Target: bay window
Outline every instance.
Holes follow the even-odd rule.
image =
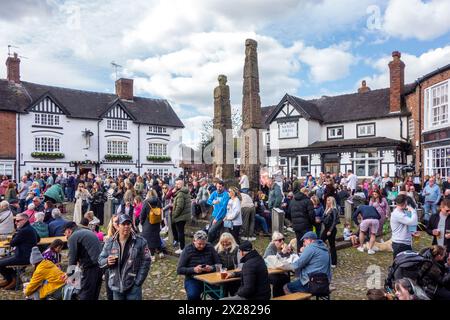
[[[128,150],[127,147],[128,143],[127,141],[113,140],[108,140],[107,143],[107,152],[108,154],[119,155],[126,155],[128,154]]]
[[[34,150],[36,152],[59,152],[60,150],[60,142],[59,138],[49,137],[35,137]]]

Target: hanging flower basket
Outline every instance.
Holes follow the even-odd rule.
[[[31,155],[32,157],[37,158],[54,159],[64,158],[64,153],[56,152],[32,152]]]
[[[120,155],[110,154],[106,154],[105,157],[106,160],[131,160],[132,158],[132,156],[130,155]]]
[[[158,162],[164,162],[171,161],[171,157],[169,156],[149,156],[151,155],[147,156],[147,160],[149,161]]]

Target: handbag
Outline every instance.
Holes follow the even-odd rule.
[[[330,294],[329,286],[329,282],[327,274],[323,273],[311,273],[313,274],[309,274],[309,280],[308,284],[309,292],[310,293],[315,296],[326,296]]]
[[[224,220],[223,222],[223,226],[224,228],[233,229],[233,224],[231,220]]]

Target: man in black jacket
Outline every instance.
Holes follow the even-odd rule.
[[[99,264],[101,268],[109,268],[108,286],[113,292],[114,300],[142,300],[142,286],[150,269],[151,259],[150,251],[146,240],[132,231],[132,220],[130,216],[122,214],[119,218],[119,226],[118,233],[108,240],[105,244],[99,258]]]
[[[269,279],[268,270],[264,260],[258,252],[252,248],[252,244],[248,241],[244,241],[239,247],[241,258],[240,262],[243,263],[242,272],[234,272],[227,275],[227,278],[237,277],[241,277],[241,284],[235,296],[222,299],[225,300],[269,300],[271,297],[271,291]]]
[[[102,278],[102,273],[98,263],[98,259],[101,252],[101,245],[95,233],[90,230],[82,228],[79,228],[75,222],[68,222],[64,228],[64,234],[68,240],[69,258],[68,266],[69,266],[78,264],[82,270],[81,287],[78,297],[79,300],[98,300]]]
[[[445,246],[449,252],[450,248],[450,217],[449,219],[450,211],[450,199],[444,199],[441,203],[440,208],[440,212],[437,214],[431,215],[426,229],[427,233],[433,237],[432,245],[438,245]]]
[[[0,286],[7,290],[14,289],[16,285],[15,271],[7,266],[16,265],[27,265],[29,264],[31,252],[33,247],[36,246],[40,239],[36,231],[29,223],[29,218],[27,214],[22,213],[15,216],[15,222],[17,226],[17,230],[10,243],[10,247],[15,247],[14,255],[0,259],[0,274],[3,276],[4,280],[0,282]]]
[[[199,280],[194,279],[195,275],[217,271],[215,267],[216,264],[221,264],[221,260],[213,246],[207,242],[207,233],[201,230],[195,233],[193,243],[186,246],[182,252],[179,259],[177,269],[177,274],[181,275],[185,275],[185,280],[184,285],[188,300],[200,300],[203,289],[203,283]]]
[[[297,241],[297,250],[303,246],[303,241],[300,240],[306,232],[312,231],[315,223],[315,216],[314,207],[312,202],[304,193],[300,191],[300,185],[299,181],[295,181],[293,185],[294,191],[294,198],[290,201],[288,210],[290,213],[293,228],[295,232]]]

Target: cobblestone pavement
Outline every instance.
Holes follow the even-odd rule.
[[[383,286],[387,271],[388,266],[392,264],[392,253],[388,252],[378,252],[374,255],[369,255],[366,253],[361,253],[354,248],[349,248],[338,250],[338,264],[337,268],[333,269],[333,275],[332,286],[336,288],[330,297],[334,300],[360,300],[365,299],[365,295],[369,286]],[[166,256],[165,258],[156,260],[152,265],[148,276],[143,286],[143,299],[166,300],[185,299],[186,295],[184,289],[183,283],[184,277],[176,275],[176,266],[179,258],[173,256]],[[0,300],[16,300],[24,298],[22,291],[8,291],[0,289]],[[262,254],[270,239],[269,238],[260,236],[254,244],[255,248]],[[418,250],[431,244],[431,237],[423,233],[418,243],[413,246]],[[24,278],[31,277],[32,269],[28,267]],[[105,289],[103,284],[100,299],[106,299]],[[294,237],[294,234],[288,232],[287,237],[287,242]],[[63,251],[63,263],[67,261],[67,251]],[[187,238],[187,243],[191,242],[191,238]]]

